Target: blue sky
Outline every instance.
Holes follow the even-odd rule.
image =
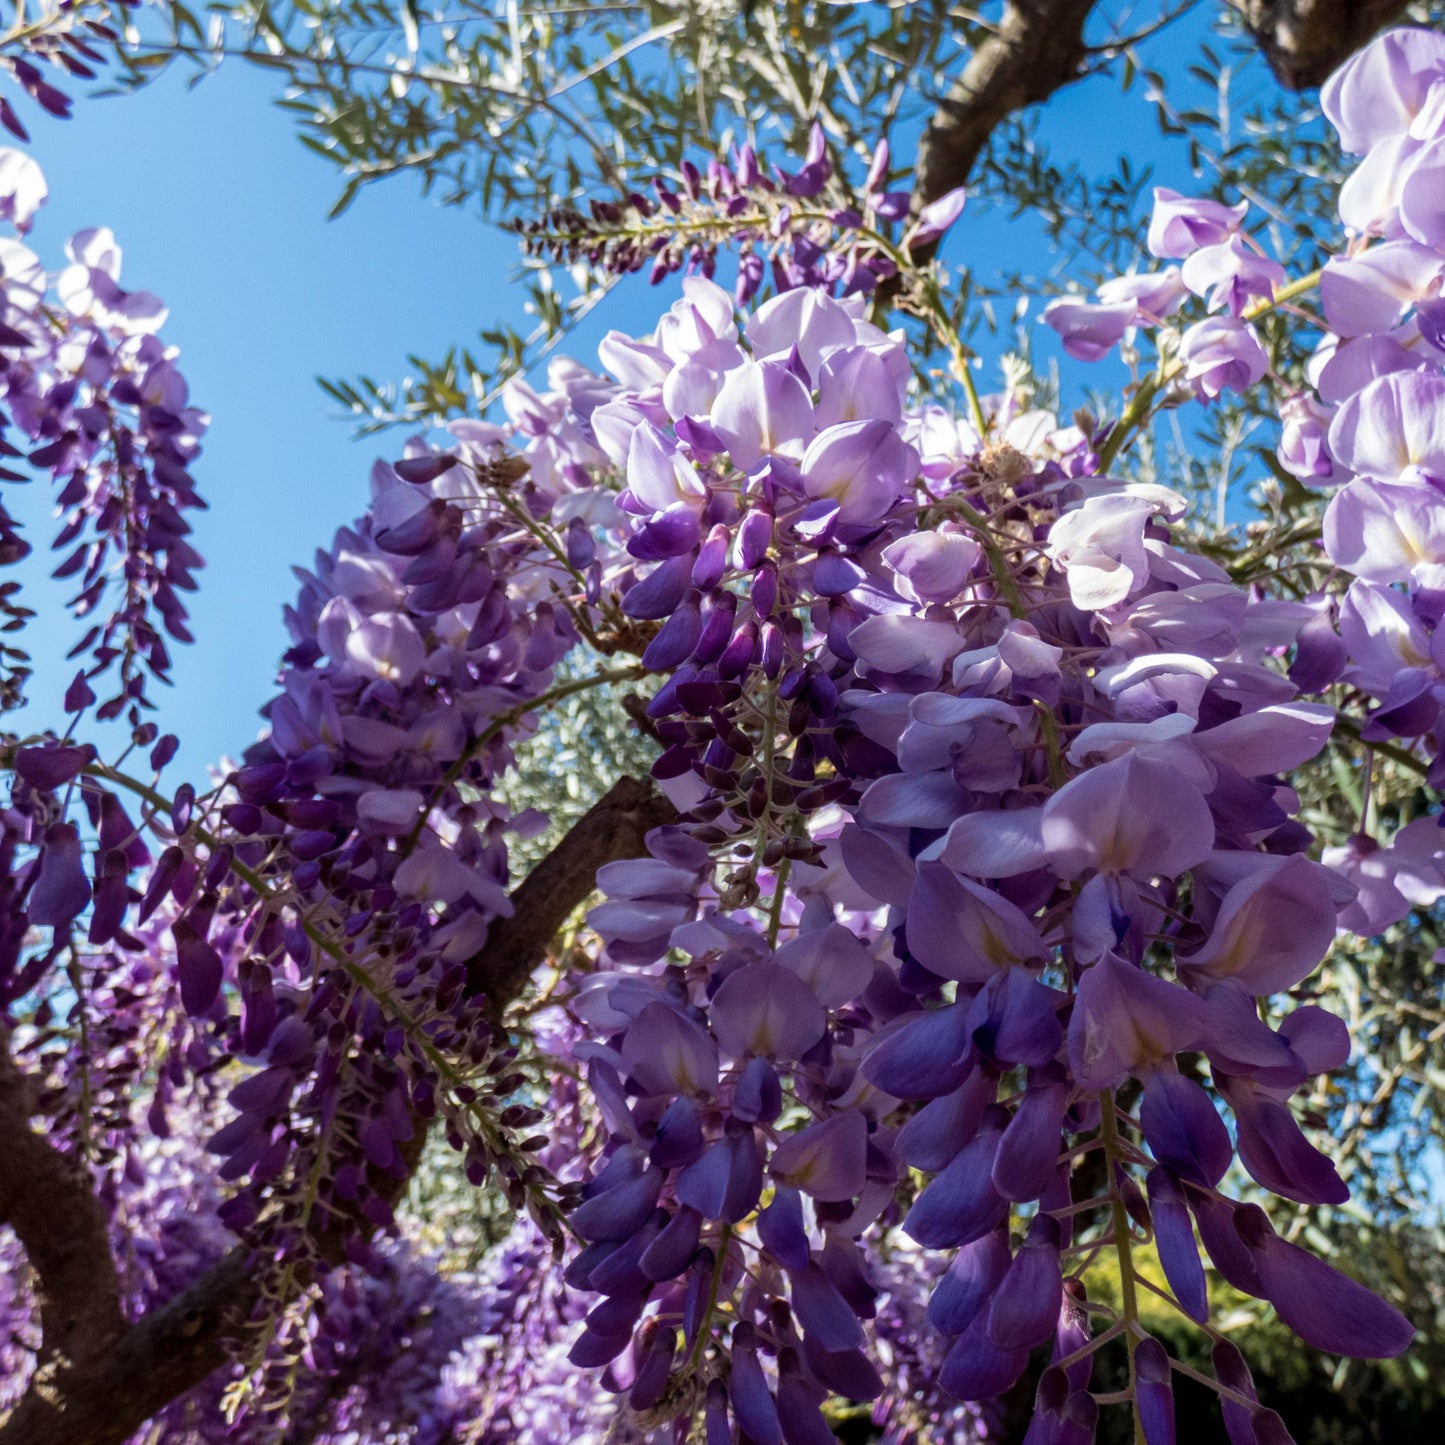
[[[339,220],[324,219],[338,188],[335,170],[297,143],[288,116],[273,107],[277,77],[231,64],[192,90],[178,72],[133,97],[79,100],[70,122],[34,118],[32,152],[47,174],[52,194],[29,240],[47,264],[57,266],[65,237],[86,226],[110,225],[125,251],[123,285],[157,291],[171,307],[164,337],[179,348],[194,400],[214,416],[204,455],[195,470],[211,509],[196,521],[196,543],[208,560],[192,615],[198,645],[176,649],[174,690],[162,691],[161,725],[183,738],[175,776],[200,777],[210,762],[251,742],[284,645],[279,611],[295,586],[290,572],[365,505],[369,461],[400,446],[400,434],[358,441],[313,380],[318,374],[400,376],[408,351],[434,357],[501,318],[525,330],[521,292],[502,283],[516,262],[515,240],[486,227],[473,212],[434,205],[405,177],[366,189]],[[1183,189],[1191,184],[1181,157],[1140,126],[1137,101],[1121,106],[1116,82],[1103,78],[1064,91],[1049,107],[1045,134],[1062,151],[1103,169],[1128,133],[1137,159]],[[24,574],[30,603],[46,613],[27,634],[36,665],[28,709],[11,725],[37,729],[60,721],[59,696],[74,669],[62,659],[76,633],[57,612],[64,591],[44,579],[45,554],[39,548]],[[973,208],[951,235],[945,257],[984,274],[1003,263],[1047,269],[1049,258],[1034,229]],[[640,298],[636,288],[602,306],[567,348],[585,361],[608,326],[645,330],[643,307],[665,304],[668,297]],[[38,485],[9,503],[42,537],[50,501]],[[1159,40],[1161,64],[1191,57],[1195,38],[1182,29]],[[1103,371],[1072,378],[1079,385],[1109,380]]]
[[[158,292],[171,308],[163,336],[178,347],[194,400],[214,421],[195,473],[211,508],[196,521],[196,542],[208,562],[193,609],[197,645],[176,650],[176,687],[165,694],[164,723],[183,736],[181,767],[194,774],[226,750],[238,751],[256,736],[256,708],[268,695],[283,641],[279,610],[294,588],[291,572],[365,506],[369,459],[402,438],[358,442],[315,383],[316,374],[401,374],[405,353],[438,354],[502,313],[521,324],[520,300],[497,282],[515,262],[515,243],[460,211],[428,204],[404,181],[363,192],[349,212],[332,223],[324,218],[337,190],[334,170],[297,144],[288,118],[270,105],[275,78],[235,65],[188,92],[179,73],[132,97],[80,101],[69,123],[34,123],[32,152],[47,174],[52,194],[28,240],[48,265],[57,265],[65,238],[83,226],[110,225],[125,251],[121,283]],[[25,726],[52,723],[70,669],[61,667],[63,629],[32,627],[29,646],[38,661]],[[14,505],[42,519],[49,500],[36,487]],[[53,603],[60,589],[43,590],[32,564],[26,590]]]

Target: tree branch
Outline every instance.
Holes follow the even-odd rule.
[[[914,217],[926,206],[964,183],[995,128],[1016,111],[1042,101],[1082,75],[1087,53],[1083,37],[1084,25],[1097,0],[1011,0],[994,34],[973,53],[964,70],[941,100],[919,144],[911,209]],[[935,248],[931,245],[913,249],[914,260],[927,261]]]
[[[84,1169],[31,1128],[31,1085],[9,1056],[7,1027],[0,1021],[0,1224],[10,1224],[27,1256],[34,1275],[42,1338],[32,1389],[45,1389],[53,1378],[94,1358],[108,1347],[124,1330],[117,1276],[107,1234],[106,1219]]]
[[[24,1094],[5,1092],[8,1076],[0,1076],[0,1218],[13,1222],[43,1284],[58,1300],[90,1301],[64,1361],[42,1381],[39,1373],[0,1431],[0,1445],[123,1445],[143,1423],[228,1362],[228,1350],[260,1296],[263,1279],[248,1250],[238,1247],[184,1291],[127,1328],[120,1315],[113,1266],[98,1203],[68,1170],[48,1165],[56,1177],[38,1189],[29,1181],[30,1155],[6,1157],[16,1116],[32,1153],[36,1144],[62,1165],[66,1162],[30,1130]],[[486,945],[469,963],[469,980],[498,1013],[520,993],[557,929],[594,889],[596,870],[604,863],[644,853],[644,833],[676,817],[675,812],[648,784],[625,776],[574,826],[513,892],[514,917],[497,922]],[[334,1264],[343,1257],[342,1240],[322,1241],[321,1256]],[[15,1213],[17,1198],[36,1224],[27,1238]],[[407,1181],[373,1180],[398,1198]],[[418,1130],[408,1173],[420,1158],[422,1131]],[[43,1324],[48,1350],[52,1323]],[[109,1319],[108,1332],[97,1327],[100,1319]],[[88,1248],[73,1242],[84,1233]],[[55,1326],[59,1339],[66,1315]]]
[[[1238,13],[1250,34],[1255,38],[1278,82],[1294,91],[1318,87],[1339,64],[1406,9],[1407,0],[1224,0],[1225,4]]]

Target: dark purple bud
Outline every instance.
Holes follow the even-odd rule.
[[[696,1107],[689,1098],[679,1097],[669,1105],[658,1124],[656,1138],[649,1156],[653,1163],[663,1169],[681,1168],[691,1163],[701,1155],[704,1145],[701,1124]]]
[[[1086,1305],[1087,1296],[1083,1281],[1077,1278],[1065,1280],[1064,1297],[1053,1349],[1050,1358],[1052,1364],[1077,1355],[1089,1341],[1091,1333]],[[1063,1370],[1071,1391],[1085,1391],[1090,1381],[1094,1357],[1092,1353],[1085,1353]]]
[[[623,602],[623,610],[628,616],[646,620],[667,618],[680,603],[690,584],[691,560],[688,555],[672,557],[660,563],[649,575],[633,585],[627,592]]]
[[[765,676],[770,680],[776,679],[782,670],[785,651],[785,641],[783,632],[774,622],[764,622],[760,630],[759,661]]]
[[[53,86],[45,82],[39,82],[31,92],[35,100],[49,113],[58,118],[64,119],[69,118],[72,105],[70,98]]]
[[[739,305],[746,305],[757,293],[762,281],[765,269],[763,259],[754,252],[750,252],[739,258],[735,290],[735,299]]]
[[[235,803],[222,808],[222,818],[227,828],[241,836],[250,836],[260,831],[264,816],[260,808],[251,803]]]
[[[712,1145],[702,1157],[683,1171],[677,1182],[677,1198],[708,1218],[736,1224],[751,1213],[760,1195],[762,1182],[762,1162],[753,1130],[733,1133]]]
[[[185,917],[176,921],[171,930],[175,945],[181,998],[187,1013],[195,1017],[206,1013],[216,1001],[220,991],[223,975],[223,965],[219,953],[196,930]]]
[[[1059,1445],[1094,1445],[1099,1416],[1099,1406],[1091,1394],[1083,1390],[1076,1390],[1069,1395],[1064,1403],[1063,1418],[1066,1432]]]
[[[1350,1190],[1339,1176],[1332,1162],[1308,1141],[1297,1124],[1288,1104],[1243,1086],[1227,1096],[1234,1106],[1240,1159],[1252,1177],[1276,1194],[1307,1204],[1342,1204],[1349,1198]]]
[[[242,1051],[250,1055],[259,1055],[264,1051],[277,1026],[278,1013],[270,969],[263,964],[257,964],[250,969],[242,987]]]
[[[275,1118],[285,1109],[298,1082],[296,1074],[289,1068],[275,1066],[258,1071],[230,1090],[228,1101],[237,1111],[256,1115],[262,1118]]]
[[[704,666],[718,659],[727,645],[733,631],[737,602],[736,596],[728,591],[716,595],[711,599],[704,620],[701,633],[693,654],[697,662]]]
[[[1135,1354],[1137,1420],[1146,1445],[1175,1445],[1176,1435],[1170,1361],[1167,1351],[1159,1341],[1147,1336],[1136,1345]]]
[[[1007,1230],[1001,1227],[962,1247],[933,1291],[927,1310],[928,1322],[945,1336],[957,1336],[964,1333],[990,1302],[994,1292],[1010,1267],[1011,1259]]]
[[[150,856],[134,824],[118,799],[110,793],[100,793],[98,801],[93,806],[98,815],[98,832],[101,848],[105,851],[121,851],[132,868],[142,867],[150,861]]]
[[[1327,606],[1308,620],[1297,633],[1295,655],[1289,669],[1289,678],[1303,694],[1322,692],[1339,679],[1348,661],[1348,648],[1338,632]]]
[[[180,848],[172,846],[164,850],[151,873],[138,915],[140,923],[144,923],[151,915],[172,884],[184,860],[184,856]]]
[[[666,1218],[665,1211],[656,1208],[634,1234],[622,1242],[621,1246],[598,1262],[590,1271],[589,1284],[594,1291],[607,1295],[629,1295],[646,1294],[652,1284],[640,1266],[641,1257],[660,1234]]]
[[[663,512],[644,524],[627,542],[627,552],[642,561],[660,561],[686,555],[691,558],[699,545],[700,531],[697,513],[688,507],[678,506]]]
[[[1041,983],[1022,968],[1001,968],[975,997],[969,1011],[969,1028],[977,1045],[1004,1065],[1022,1064],[1041,1068],[1054,1059],[1064,1038],[1057,1011],[1062,998],[1059,992]]]
[[[690,597],[674,610],[644,651],[642,658],[643,665],[653,671],[671,671],[691,656],[700,638],[702,627],[700,611],[696,595]]]
[[[800,1192],[788,1186],[778,1185],[771,1201],[758,1215],[758,1231],[763,1247],[775,1261],[789,1269],[802,1269],[810,1260],[810,1250],[805,1226]]]
[[[205,873],[202,880],[209,889],[218,889],[231,874],[231,863],[236,855],[236,850],[227,842],[223,842],[205,862]]]
[[[692,584],[704,593],[710,591],[717,586],[726,571],[728,546],[731,537],[728,529],[722,522],[713,525],[700,549],[692,571]]]
[[[179,740],[174,734],[166,734],[161,737],[152,750],[150,756],[150,764],[153,771],[160,772],[174,758],[179,746]]]
[[[817,1265],[811,1263],[790,1274],[791,1296],[794,1313],[808,1336],[814,1337],[822,1348],[830,1352],[862,1348],[864,1343],[862,1327],[856,1315],[834,1285]]]
[[[1030,1349],[1048,1339],[1055,1332],[1062,1304],[1063,1282],[1059,1256],[1060,1225],[1050,1216],[1039,1212],[1034,1218],[1021,1248],[993,1296],[986,1327],[990,1337],[1003,1351]]]
[[[88,934],[89,942],[97,944],[108,942],[120,932],[129,903],[130,892],[127,881],[129,866],[124,854],[117,850],[102,854],[96,870],[96,879]]]
[[[568,1361],[580,1368],[593,1369],[609,1363],[625,1350],[631,1339],[631,1329],[615,1334],[605,1335],[594,1331],[589,1325],[580,1335],[569,1351]]]
[[[883,1393],[883,1383],[872,1363],[862,1351],[827,1352],[814,1342],[804,1339],[804,1359],[810,1373],[826,1389],[847,1399],[861,1401],[876,1399]]]
[[[839,1233],[829,1231],[819,1261],[824,1271],[858,1316],[863,1319],[873,1319],[877,1314],[876,1303],[880,1293],[869,1280],[865,1271],[862,1253],[857,1244]]]
[[[967,1004],[955,1004],[916,1016],[882,1039],[869,1053],[861,1069],[866,1079],[881,1090],[900,1099],[930,1099],[954,1091],[962,1085],[974,1065],[968,1051]]]
[[[341,815],[340,805],[333,799],[314,798],[297,800],[285,806],[285,817],[296,828],[305,830],[330,828]]]
[[[278,799],[286,781],[287,765],[282,762],[249,765],[235,772],[232,780],[239,794],[246,801],[263,804]]]
[[[28,132],[15,113],[8,100],[0,99],[0,125],[2,125],[24,143],[29,143],[30,139]],[[28,345],[28,341],[22,337],[20,345]]]
[[[762,508],[754,507],[744,518],[738,530],[737,543],[738,564],[743,571],[755,571],[765,560],[772,538],[774,519],[771,513]]]
[[[314,1054],[316,1042],[311,1029],[302,1019],[292,1016],[282,1021],[277,1027],[271,1037],[268,1055],[270,1062],[294,1067],[310,1060]]]
[[[394,555],[409,557],[419,555],[431,547],[441,533],[443,519],[447,510],[446,503],[439,499],[434,499],[396,525],[381,529],[376,535],[377,546]],[[416,494],[404,494],[414,498]]]
[[[778,595],[778,576],[776,564],[770,561],[764,561],[754,573],[750,590],[750,598],[755,612],[759,618],[768,618],[774,613]]]
[[[87,746],[56,745],[22,748],[15,753],[14,770],[25,782],[38,789],[53,791],[70,783],[95,756],[94,747]]]
[[[738,629],[717,661],[717,672],[722,679],[734,679],[741,676],[751,664],[757,645],[757,625],[751,620],[747,620]]]
[[[1202,1086],[1169,1068],[1152,1072],[1145,1083],[1139,1112],[1140,1124],[1147,1143],[1157,1160],[1185,1179],[1211,1187],[1220,1181],[1232,1160],[1233,1150],[1227,1129]]]
[[[1248,1368],[1240,1352],[1234,1345],[1222,1340],[1213,1345],[1212,1360],[1215,1379],[1226,1389],[1251,1401],[1257,1401],[1257,1394]],[[1231,1445],[1257,1445],[1253,1425],[1256,1411],[1222,1394],[1220,1402],[1224,1423]]]
[[[746,1122],[770,1124],[776,1119],[781,1111],[783,1099],[781,1083],[775,1070],[769,1061],[761,1057],[755,1057],[748,1062],[734,1087],[731,1102],[731,1111],[735,1117]]]
[[[1156,1245],[1165,1276],[1176,1299],[1186,1314],[1201,1324],[1208,1321],[1207,1286],[1183,1190],[1176,1176],[1161,1166],[1149,1171],[1146,1182]]]
[[[818,595],[829,597],[845,594],[865,580],[867,573],[854,562],[835,551],[827,550],[819,555],[814,571],[813,586]]]
[[[665,1176],[661,1170],[649,1168],[586,1200],[571,1215],[572,1225],[581,1237],[588,1240],[625,1239],[641,1227],[656,1205]]]
[[[992,1185],[991,1170],[1002,1132],[997,1119],[986,1118],[977,1135],[945,1170],[938,1174],[917,1198],[904,1222],[904,1232],[928,1249],[956,1247],[978,1239],[993,1229],[1008,1215],[1008,1203]]]
[[[581,518],[575,517],[569,521],[565,535],[565,544],[568,563],[574,570],[582,571],[592,563],[596,554],[596,546],[590,530]]]
[[[732,1368],[729,1383],[729,1391],[733,1412],[741,1429],[757,1445],[783,1445],[783,1436],[775,1402],[756,1353],[753,1328],[745,1323],[734,1327],[731,1344]]]
[[[85,908],[91,897],[91,889],[83,864],[82,849],[77,829],[71,823],[62,822],[51,825],[46,831],[37,878],[28,898],[27,917],[33,926],[53,926],[57,931],[66,929]]]
[[[1273,1410],[1263,1409],[1254,1414],[1253,1425],[1256,1445],[1296,1445],[1296,1441],[1286,1426],[1282,1418]]]
[[[783,1352],[790,1359],[790,1366],[780,1366],[777,1399],[777,1408],[786,1445],[836,1445],[837,1437],[827,1423],[820,1408],[820,1401],[826,1394],[806,1381],[792,1361],[791,1352]]]
[[[835,598],[830,601],[827,622],[827,639],[829,650],[837,657],[846,662],[853,662],[856,656],[847,640],[862,620],[860,613],[847,598]]]
[[[1014,1202],[1037,1198],[1045,1189],[1058,1169],[1063,1118],[1068,1102],[1068,1088],[1061,1082],[1051,1081],[1041,1085],[1030,1085],[1003,1134],[993,1166],[993,1183],[1004,1197]]]
[[[1187,1196],[1198,1226],[1200,1237],[1213,1264],[1225,1280],[1243,1293],[1263,1298],[1263,1289],[1252,1252],[1243,1243],[1235,1226],[1236,1205],[1216,1195],[1190,1191]]]
[[[1036,1396],[1034,1414],[1021,1445],[1093,1445],[1100,1407],[1086,1390],[1072,1388],[1064,1372],[1051,1367],[1041,1377]]]
[[[67,689],[63,699],[64,710],[68,713],[78,712],[94,703],[97,697],[90,687],[85,674],[82,670],[77,673]]]
[[[987,1068],[974,1068],[958,1089],[930,1101],[904,1125],[895,1142],[898,1153],[910,1166],[931,1173],[943,1170],[974,1136],[986,1107],[995,1101],[998,1080]],[[1009,1138],[1009,1130],[1005,1130],[1004,1141]],[[995,1175],[999,1166],[995,1159]]]
[[[1282,1321],[1310,1346],[1325,1353],[1360,1358],[1392,1358],[1402,1353],[1414,1338],[1415,1329],[1403,1315],[1364,1286],[1324,1262],[1310,1252],[1277,1236],[1258,1206],[1243,1206],[1236,1212],[1235,1225],[1241,1239],[1253,1254],[1264,1296],[1273,1305]]]
[[[685,1341],[691,1346],[698,1337],[700,1329],[710,1317],[711,1311],[709,1303],[715,1260],[713,1249],[705,1248],[700,1250],[689,1270],[682,1312]]]
[[[639,1260],[640,1269],[646,1278],[656,1281],[674,1279],[683,1273],[692,1261],[698,1249],[702,1219],[695,1210],[682,1206],[643,1251]]]
[[[419,485],[427,484],[435,480],[457,463],[457,457],[446,452],[401,459],[393,464],[393,468],[402,480]]]
[[[938,1383],[950,1396],[965,1400],[981,1400],[1000,1394],[1011,1387],[1021,1375],[1028,1359],[1028,1350],[1003,1350],[993,1342],[986,1327],[987,1316],[981,1313],[951,1347],[939,1372]]]
[[[732,1445],[733,1437],[727,1406],[727,1388],[721,1379],[713,1378],[707,1386],[705,1413],[705,1445]]]
[[[629,1403],[634,1410],[649,1410],[658,1403],[668,1383],[677,1343],[677,1331],[672,1328],[660,1328],[653,1332],[629,1395]]]

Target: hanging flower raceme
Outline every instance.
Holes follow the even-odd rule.
[[[141,708],[148,707],[147,676],[169,681],[171,662],[166,640],[191,641],[183,594],[194,589],[201,558],[190,543],[186,512],[203,506],[189,471],[209,419],[189,403],[187,385],[176,365],[176,350],[165,346],[157,334],[168,313],[156,296],[119,287],[121,252],[110,230],[78,232],[67,244],[68,266],[52,276],[20,240],[0,240],[0,446],[9,460],[0,480],[21,480],[17,465],[52,476],[62,523],[52,545],[64,554],[53,575],[78,583],[70,607],[88,626],[75,651],[90,660],[65,706],[78,711],[97,702],[91,684],[114,689],[97,706],[98,718],[126,716],[142,744],[154,741],[156,728],[142,721]],[[0,213],[23,235],[48,191],[39,169],[26,154],[0,149]],[[30,551],[1,507],[0,533],[13,538],[4,562],[17,562]]]
[[[587,216],[568,205],[516,226],[528,254],[558,262],[581,262],[614,277],[647,269],[654,285],[678,270],[713,278],[721,245],[734,246],[739,251],[735,294],[740,304],[755,298],[766,278],[779,293],[796,287],[819,288],[850,295],[868,292],[899,275],[899,247],[934,246],[962,212],[965,194],[961,187],[924,207],[896,244],[890,235],[893,224],[909,217],[910,195],[886,190],[890,153],[886,139],[877,146],[856,205],[839,203],[823,127],[814,124],[804,162],[795,173],[771,168],[750,143],[733,149],[728,158],[712,157],[704,170],[684,159],[678,179],[655,178],[649,196],[633,190],[617,201],[593,201]]]
[[[1328,1348],[1370,1356],[1398,1353],[1412,1333],[1400,1315],[1272,1232],[1260,1212],[1219,1191],[1236,1158],[1259,1186],[1294,1201],[1340,1203],[1345,1186],[1296,1124],[1289,1098],[1349,1053],[1338,1020],[1281,999],[1319,965],[1354,889],[1304,853],[1311,841],[1283,777],[1319,754],[1335,727],[1332,708],[1305,700],[1273,660],[1316,622],[1311,606],[1259,599],[1178,540],[1181,497],[1089,473],[1100,440],[1032,422],[1030,456],[959,426],[940,454],[938,418],[909,410],[901,345],[819,290],[792,289],[737,323],[727,294],[696,278],[651,338],[608,337],[600,352],[619,389],[586,415],[569,403],[558,422],[590,429],[620,488],[601,538],[601,593],[653,630],[642,661],[662,679],[648,712],[666,749],[653,771],[684,817],[651,837],[651,858],[608,866],[591,920],[610,964],[575,999],[598,1041],[579,1052],[613,1139],[571,1222],[586,1243],[568,1277],[599,1296],[571,1357],[648,1385],[637,1407],[665,1400],[755,1440],[807,1439],[829,1394],[871,1400],[883,1389],[867,1343],[878,1300],[860,1244],[894,1223],[924,1248],[957,1252],[928,1313],[949,1343],[938,1380],[955,1397],[984,1399],[1012,1386],[1039,1344],[1072,1361],[1092,1353],[1077,1262],[1111,1242],[1128,1264],[1128,1216],[1154,1220],[1167,1282],[1188,1315],[1208,1318],[1194,1228],[1218,1270]],[[1041,1383],[1037,1418],[1076,1426],[1097,1413],[1075,1365]],[[1169,1374],[1149,1343],[1133,1389],[1141,1411],[1163,1411]],[[1239,215],[1183,211],[1230,254]],[[1102,1156],[1104,1199],[1077,1195],[1091,1171],[1076,1163]],[[1080,1223],[1112,1198],[1122,1202],[1100,1227]],[[1313,1322],[1343,1311],[1351,1323],[1324,1331]]]

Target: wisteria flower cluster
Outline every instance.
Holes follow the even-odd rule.
[[[184,594],[194,589],[200,557],[191,544],[187,512],[202,506],[188,468],[197,456],[208,418],[189,403],[187,384],[158,333],[167,311],[156,295],[120,287],[121,250],[109,229],[81,231],[66,244],[67,266],[52,275],[19,239],[0,240],[0,448],[6,460],[0,481],[23,480],[26,466],[52,477],[62,523],[51,545],[63,554],[53,574],[79,586],[70,606],[88,627],[73,653],[88,658],[64,705],[77,714],[95,704],[98,719],[126,716],[134,728],[150,727],[142,742],[155,741],[155,724],[142,724],[142,712],[151,707],[147,677],[168,680],[171,662],[167,639],[190,641]],[[33,159],[16,149],[0,148],[0,216],[23,236],[47,194],[46,180]],[[10,566],[31,550],[8,511],[0,506],[0,557]],[[110,689],[99,701],[92,683]]]
[[[160,785],[166,740],[137,779],[70,736],[6,739],[4,1042],[31,1072],[60,1149],[86,1167],[114,1234],[130,1219],[147,1148],[203,1103],[216,1174],[191,1187],[209,1207],[183,1247],[216,1256],[222,1227],[255,1270],[246,1376],[356,1371],[355,1321],[407,1320],[424,1387],[398,1438],[445,1439],[467,1401],[484,1440],[525,1436],[822,1445],[840,1408],[868,1410],[886,1439],[988,1438],[993,1400],[1027,1380],[1035,1400],[1028,1445],[1091,1441],[1102,1409],[1127,1407],[1148,1445],[1174,1441],[1173,1376],[1210,1384],[1234,1445],[1289,1440],[1220,1319],[1206,1267],[1326,1355],[1390,1358],[1409,1347],[1412,1323],[1298,1239],[1299,1209],[1343,1205],[1350,1191],[1297,1113],[1300,1093],[1349,1063],[1349,1032],[1310,990],[1339,929],[1373,934],[1445,894],[1437,816],[1324,848],[1293,782],[1327,752],[1388,745],[1438,791],[1445,721],[1436,631],[1445,612],[1443,218],[1436,215],[1445,36],[1401,30],[1376,41],[1326,87],[1325,112],[1361,162],[1340,198],[1347,243],[1317,278],[1290,278],[1248,230],[1248,206],[1158,191],[1147,246],[1167,267],[1049,307],[1046,318],[1080,360],[1152,336],[1159,362],[1114,421],[1061,423],[1018,391],[925,398],[914,389],[909,334],[877,325],[867,294],[910,258],[873,227],[903,215],[880,151],[857,214],[810,213],[831,177],[820,140],[796,174],[766,171],[748,150],[622,208],[542,221],[531,240],[616,270],[690,271],[649,335],[608,334],[596,370],[557,360],[543,384],[510,383],[503,422],[468,420],[373,471],[371,507],[303,572],[265,733],[209,792]],[[120,706],[140,704],[133,658],[162,671],[147,608],[169,625],[195,559],[183,537],[198,419],[155,335],[159,303],[119,290],[113,239],[89,232],[52,284],[24,247],[5,253],[6,399],[33,466],[62,472],[65,541],[92,608],[118,549],[127,603],[85,644],[102,670],[120,658]],[[516,995],[489,953],[517,922],[507,840],[545,822],[507,809],[496,788],[551,702],[619,680],[633,681],[668,819],[586,876],[596,895],[554,961],[569,1025],[546,1032],[505,1011]],[[1298,543],[1321,588],[1303,596],[1240,577],[1191,539],[1187,499],[1123,464],[1156,407],[1269,384],[1279,395],[1282,467],[1326,494],[1321,536]],[[430,1132],[446,1139],[472,1186],[496,1184],[530,1217],[470,1284],[429,1296],[390,1237]],[[1302,392],[1284,386],[1254,322],[1318,283],[1326,328]],[[1176,1358],[1142,1323],[1147,1292],[1209,1340],[1212,1375]],[[18,227],[44,195],[29,161],[0,159]],[[581,1412],[550,1391],[563,1354],[602,1387]],[[736,291],[711,275],[723,240],[742,248]],[[956,221],[961,194],[923,217],[913,243]],[[919,287],[911,303],[946,342],[950,320]],[[1099,1361],[1115,1356],[1125,1387],[1105,1389]],[[574,1242],[559,1277],[546,1261],[568,1233]]]
[[[637,1379],[701,1391],[700,1364],[727,1358],[727,1387],[693,1403],[757,1441],[822,1437],[826,1396],[873,1399],[883,1386],[864,1344],[876,1297],[857,1241],[894,1220],[921,1246],[956,1252],[929,1305],[930,1324],[951,1340],[938,1382],[959,1399],[987,1399],[1014,1384],[1034,1348],[1053,1340],[1055,1367],[1042,1378],[1035,1425],[1065,1432],[1094,1414],[1086,1389],[1093,1352],[1125,1335],[1138,1401],[1167,1416],[1168,1363],[1127,1317],[1090,1338],[1075,1261],[1101,1248],[1074,1221],[1099,1209],[1132,1293],[1130,1210],[1154,1231],[1172,1300],[1202,1324],[1209,1310],[1194,1229],[1231,1285],[1263,1298],[1319,1349],[1387,1356],[1405,1347],[1410,1325],[1343,1275],[1274,1232],[1262,1210],[1219,1191],[1234,1156],[1262,1188],[1303,1203],[1341,1203],[1345,1186],[1292,1119],[1289,1096],[1349,1055],[1342,1025],[1313,1005],[1260,1016],[1261,1004],[1299,985],[1324,957],[1352,888],[1314,860],[1282,777],[1320,752],[1335,719],[1270,662],[1315,616],[1309,606],[1253,597],[1172,535],[1184,501],[1166,490],[1097,476],[1098,439],[1033,418],[1036,457],[1005,442],[1002,404],[979,429],[906,406],[904,346],[815,289],[786,292],[735,329],[728,296],[696,278],[650,344],[610,339],[601,352],[622,390],[591,412],[591,431],[625,479],[630,555],[655,565],[618,585],[626,612],[662,622],[642,660],[671,672],[649,709],[666,749],[655,768],[685,817],[652,837],[650,859],[609,865],[598,878],[609,899],[588,916],[616,970],[588,981],[576,1008],[600,1033],[587,1067],[616,1144],[571,1221],[589,1245],[571,1270],[603,1296],[573,1352],[579,1365],[630,1357]],[[1204,1080],[1235,1117],[1232,1139]],[[911,1170],[930,1178],[906,1208]]]
[[[909,193],[885,190],[891,156],[886,139],[876,147],[857,206],[829,204],[828,187],[834,172],[822,126],[814,124],[805,160],[797,172],[773,171],[750,143],[736,148],[728,160],[710,159],[705,172],[685,160],[678,186],[657,177],[650,196],[632,191],[625,202],[592,202],[590,216],[566,206],[516,226],[528,253],[558,262],[583,263],[604,274],[625,275],[646,269],[654,285],[682,269],[712,278],[722,246],[738,250],[734,295],[741,306],[754,298],[767,277],[779,293],[802,285],[850,294],[870,292],[882,282],[897,277],[906,258],[888,234],[894,224],[909,217]],[[936,242],[962,212],[965,196],[960,188],[925,207],[900,240],[902,248]]]

